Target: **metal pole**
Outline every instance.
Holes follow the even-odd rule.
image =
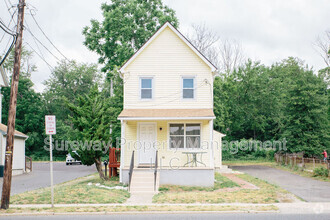
[[[52,151],[52,135],[50,135],[50,172],[51,188],[51,206],[53,209],[54,205],[54,195],[53,180],[53,160],[52,156],[53,158]]]

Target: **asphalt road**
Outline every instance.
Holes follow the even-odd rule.
[[[46,187],[50,186],[50,168],[49,163],[43,162],[34,162],[33,165],[33,171],[25,174],[14,176],[12,178],[11,195],[12,195],[32,190]],[[54,184],[58,184],[75,179],[79,177],[85,176],[96,172],[95,166],[74,165],[66,166],[65,162],[54,162],[53,166],[54,174]],[[3,178],[0,178],[0,186],[1,184],[0,192],[1,194],[2,190]]]
[[[320,181],[305,177],[293,174],[289,172],[269,167],[256,165],[252,165],[248,166],[232,166],[229,168],[243,172],[258,178],[262,179],[279,186],[298,196],[308,202],[330,202],[330,182],[326,182]]]
[[[218,220],[242,220],[240,219],[249,220],[280,220],[284,219],[293,220],[311,220],[315,219],[320,220],[326,220],[330,219],[330,214],[284,214],[262,213],[234,213],[229,214],[217,213],[190,213],[186,214],[128,214],[94,215],[69,215],[35,216],[4,216],[0,217],[0,219],[15,220],[44,220],[48,219],[55,220],[84,220],[88,219],[99,220],[103,219],[138,220],[169,220],[173,219],[178,220],[184,220],[188,219],[197,220],[203,219]]]

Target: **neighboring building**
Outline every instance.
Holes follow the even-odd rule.
[[[28,137],[28,136],[20,132],[15,130],[14,143],[13,159],[12,170],[12,174],[15,175],[21,174],[25,172],[26,171],[25,154],[25,142]],[[1,123],[2,121],[2,94],[0,93],[0,166],[4,166],[5,159],[6,143],[7,126]],[[7,76],[4,69],[0,65],[0,92],[2,87],[9,87],[9,84]]]
[[[213,83],[216,71],[216,67],[191,44],[184,36],[169,23],[165,23],[120,69],[124,83],[124,108],[118,117],[121,122],[121,133],[122,137],[121,150],[120,181],[125,183],[129,182],[129,171],[133,150],[134,152],[134,169],[132,173],[155,166],[156,151],[158,151],[158,164],[159,184],[167,184],[213,186],[215,169],[221,169],[221,139],[224,135],[218,132],[213,131],[213,121],[215,117],[213,110]],[[192,162],[195,158],[197,163]]]
[[[28,137],[28,136],[16,130],[15,129],[14,138],[14,147],[13,154],[12,173],[13,175],[17,175],[22,174],[26,171],[25,154],[25,142]],[[4,165],[5,160],[6,142],[7,126],[1,123],[0,124],[0,144],[1,148],[0,155],[0,165]]]

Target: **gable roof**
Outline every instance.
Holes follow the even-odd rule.
[[[185,43],[200,59],[204,61],[204,63],[208,65],[211,69],[212,72],[217,70],[217,68],[191,43],[188,39],[171,24],[168,22],[167,22],[153,34],[149,40],[147,40],[141,48],[137,50],[131,58],[127,60],[124,64],[120,69],[120,72],[124,72],[126,67],[132,62],[133,62],[136,57],[156,38],[164,29],[168,27]]]
[[[14,133],[15,137],[20,137],[26,139],[29,137],[23,133],[16,130],[15,131]],[[7,126],[1,123],[0,124],[0,133],[3,133],[1,134],[6,135],[7,133]]]

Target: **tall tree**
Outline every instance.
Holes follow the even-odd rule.
[[[16,122],[16,129],[28,135],[29,137],[26,142],[26,151],[28,155],[44,155],[48,153],[43,149],[45,136],[44,133],[44,118],[45,110],[41,94],[36,92],[33,87],[34,85],[30,78],[32,73],[36,71],[36,67],[31,61],[33,57],[33,53],[23,47],[22,51],[21,60],[21,70],[19,82],[18,94],[17,99]],[[3,116],[2,121],[7,123],[8,117],[8,112],[10,93],[10,88],[6,87],[2,89],[3,98]],[[9,72],[13,67],[14,54],[12,51],[4,64],[5,69]]]
[[[134,51],[141,47],[148,38],[160,27],[167,21],[171,22],[176,28],[178,25],[178,21],[173,10],[163,4],[161,0],[125,0],[112,0],[111,3],[104,3],[101,8],[103,12],[104,21],[100,22],[96,20],[91,20],[91,26],[83,28],[83,34],[85,38],[84,44],[91,50],[95,52],[99,55],[99,63],[103,65],[103,72],[106,72],[114,70],[116,66],[120,66],[133,55]]]
[[[210,29],[203,23],[201,24],[192,24],[192,33],[188,33],[187,36],[194,46],[214,64],[218,69],[218,73],[221,73],[223,75],[228,75],[241,66],[243,66],[246,60],[244,52],[241,44],[237,40],[233,39],[229,39],[221,38],[219,34],[215,32]]]
[[[100,82],[101,78],[102,78],[95,64],[91,64],[79,63],[75,61],[66,62],[62,61],[53,71],[49,79],[44,82],[46,88],[43,94],[44,98],[44,105],[46,109],[46,114],[56,115],[57,125],[57,133],[55,137],[60,144],[63,141],[71,139],[72,133],[70,132],[73,126],[71,122],[68,118],[71,112],[65,102],[67,100],[72,103],[75,104],[79,95],[87,95],[94,84]],[[67,152],[63,151],[60,146],[55,145],[54,156],[64,157]],[[58,147],[60,150],[56,151]]]
[[[97,84],[91,88],[91,89],[88,95],[82,96],[78,96],[77,103],[73,104],[67,101],[66,102],[72,114],[69,118],[72,122],[75,130],[76,138],[80,143],[77,147],[77,152],[82,163],[89,166],[95,164],[97,170],[99,174],[100,178],[105,179],[104,173],[102,171],[102,164],[101,157],[106,155],[107,150],[110,146],[110,139],[109,126],[111,111],[111,107],[108,101],[101,92],[99,92]]]
[[[285,128],[283,135],[288,141],[288,147],[291,152],[301,152],[301,151],[310,156],[314,154],[320,154],[323,149],[329,146],[329,124],[327,114],[327,105],[328,101],[327,92],[327,85],[323,80],[323,79],[313,74],[313,71],[303,66],[301,61],[291,58],[289,58],[283,62],[282,66],[287,70],[287,75],[289,79],[286,112],[287,117],[285,121]]]

